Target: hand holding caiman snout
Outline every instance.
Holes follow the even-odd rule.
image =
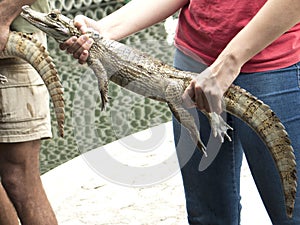
[[[102,108],[104,108],[107,101],[108,83],[109,80],[131,91],[149,98],[167,103],[174,115],[182,125],[190,131],[191,137],[200,149],[205,153],[205,147],[200,139],[199,131],[196,125],[193,117],[185,107],[183,107],[182,95],[193,79],[200,74],[184,71],[180,71],[135,49],[131,48],[116,41],[106,39],[98,34],[91,32],[90,34],[94,41],[89,51],[87,62],[94,72],[97,78],[102,100]],[[223,99],[226,111],[242,120],[250,126],[264,142],[275,160],[281,179],[285,196],[287,216],[291,217],[293,212],[295,200],[296,186],[296,165],[294,153],[288,135],[279,119],[272,110],[268,106],[245,90],[237,86],[231,85],[224,94]],[[22,16],[34,25],[61,43],[67,40],[73,36],[79,37],[82,35],[75,26],[73,20],[66,17],[57,11],[54,11],[48,14],[40,13],[33,10],[28,6],[24,6]],[[206,113],[211,123],[212,128],[217,135],[223,137],[229,127],[217,113]]]

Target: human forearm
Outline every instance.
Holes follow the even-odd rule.
[[[119,40],[125,37],[161,21],[174,13],[178,10],[184,5],[189,2],[186,0],[133,0],[120,9],[104,18],[96,23],[98,24],[97,28],[102,35],[108,38],[115,40]]]
[[[99,21],[97,21],[81,15],[75,17],[75,25],[85,34],[89,28],[96,30],[105,38],[113,40],[119,40],[163,20],[171,15],[188,3],[188,0],[165,0],[163,1],[159,0],[133,0],[118,10]],[[73,55],[81,64],[85,63],[88,57],[88,51],[92,45],[93,41],[82,34],[82,36],[78,38],[73,37],[60,44],[60,48]]]
[[[9,32],[9,28],[14,19],[19,15],[21,11],[21,7],[26,4],[31,4],[35,1],[33,0],[16,1],[8,0],[4,0],[0,1],[0,22],[1,20],[0,29],[0,34],[1,32],[0,39],[0,51],[3,50],[6,44],[8,38]]]
[[[1,1],[0,2],[0,19],[2,23],[2,26],[7,25],[5,26],[9,26],[15,18],[19,15],[21,11],[21,7],[24,5],[30,5],[35,2],[35,0],[31,0],[15,1],[7,0],[3,0]]]
[[[300,21],[300,1],[296,0],[268,0],[262,8],[243,30],[241,30],[231,41],[223,51],[220,55],[216,61],[217,64],[219,60],[226,59],[231,59],[233,63],[240,67],[244,64],[250,59],[274,41],[281,35],[287,31],[296,24]]]
[[[212,65],[203,73],[193,80],[184,95],[185,102],[190,97],[195,100],[195,102],[199,109],[203,109],[207,111],[215,111],[219,113],[222,111],[221,100],[224,93],[240,73],[241,67],[254,56],[261,51],[296,24],[300,21],[300,1],[296,0],[268,0],[266,3],[248,24],[234,37],[220,54]],[[187,104],[190,105],[195,104],[192,102]]]
[[[300,1],[296,0],[268,0],[266,3],[256,15],[229,43],[216,60],[210,67],[212,72],[212,76],[215,76],[219,81],[221,90],[225,91],[238,75],[242,66],[255,55],[265,48],[283,34],[300,21]]]

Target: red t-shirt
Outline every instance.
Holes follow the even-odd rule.
[[[231,0],[227,1],[221,0],[190,0],[189,4],[182,8],[179,18],[180,17],[175,38],[175,46],[185,53],[208,65],[212,64],[220,53],[230,41],[253,17],[265,3],[267,0],[257,0],[253,1],[239,0]],[[270,45],[247,62],[242,68],[242,72],[257,72],[282,68],[292,65],[300,61],[300,24],[298,24],[291,29],[276,40]]]

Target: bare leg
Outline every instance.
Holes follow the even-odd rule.
[[[0,182],[0,225],[19,225],[18,218],[16,212],[3,187]]]
[[[39,163],[40,141],[27,142],[10,144],[0,144],[0,174],[2,178],[2,184],[8,196],[15,208],[22,225],[57,225],[57,221],[46,195],[41,182],[39,168]]]

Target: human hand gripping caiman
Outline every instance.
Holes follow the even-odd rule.
[[[102,110],[108,101],[108,81],[110,80],[119,85],[131,91],[149,98],[167,103],[170,109],[179,122],[190,131],[191,137],[199,148],[206,154],[206,149],[200,138],[199,132],[195,124],[194,118],[183,105],[182,99],[182,95],[194,77],[199,74],[184,71],[180,71],[158,60],[152,58],[134,49],[115,41],[105,39],[95,32],[91,31],[90,36],[95,40],[90,50],[87,62],[89,66],[94,72],[97,78],[102,102]],[[296,170],[296,164],[292,146],[285,128],[270,107],[243,89],[237,86],[231,85],[224,95],[225,110],[229,113],[239,118],[249,125],[265,143],[273,157],[275,161],[280,175],[285,196],[287,216],[292,217],[295,199],[297,181]],[[55,10],[48,14],[41,13],[33,10],[28,6],[24,6],[21,14],[26,20],[57,40],[59,42],[63,42],[73,36],[80,36],[81,34],[74,25],[72,20],[62,15],[59,11]],[[215,113],[204,113],[208,116],[214,135],[223,140],[223,136],[229,137],[226,133],[230,128],[223,120],[220,116]]]

